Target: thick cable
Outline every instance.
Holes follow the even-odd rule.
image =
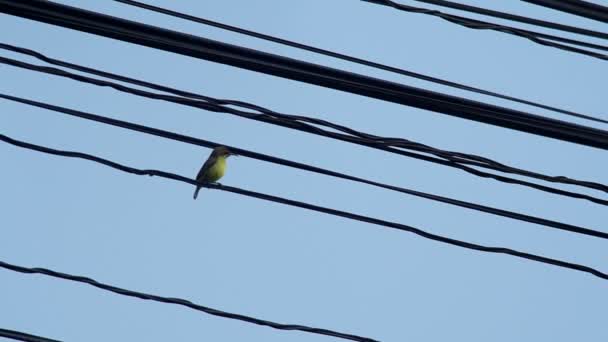
[[[576,15],[603,22],[608,24],[608,7],[586,1],[578,0],[521,0],[523,1],[537,5],[546,7]]]
[[[323,49],[272,36],[218,22],[188,14],[178,12],[164,8],[130,0],[113,0],[121,3],[160,13],[214,27],[249,36],[296,48],[332,57],[398,74],[423,80],[459,89],[464,90],[528,105],[552,111],[571,116],[602,123],[608,123],[608,120],[603,119],[530,101],[458,83],[406,70],[359,58]]]
[[[176,53],[219,63],[348,92],[387,101],[429,110],[445,114],[570,142],[608,150],[608,131],[544,117],[516,110],[422,89],[307,62],[182,33],[52,2],[39,0],[24,0],[20,1],[0,0],[0,12],[6,13],[34,20]]]
[[[13,330],[5,329],[0,328],[0,337],[2,337],[18,341],[29,342],[61,342],[61,341],[44,337],[34,335],[26,333]]]
[[[602,39],[608,39],[608,33],[601,32],[562,24],[518,15],[474,6],[457,2],[442,0],[412,0],[419,2],[460,10],[492,17],[534,25],[562,31],[566,32],[579,34]],[[379,4],[385,4],[384,0],[361,0],[364,1]]]

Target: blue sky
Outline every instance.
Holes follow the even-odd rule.
[[[500,255],[491,255],[428,241],[415,235],[203,188],[197,201],[192,200],[193,187],[167,180],[126,174],[90,162],[45,155],[4,144],[0,145],[3,237],[0,241],[0,260],[26,266],[39,266],[90,277],[125,288],[186,299],[215,308],[280,322],[310,325],[372,337],[384,341],[424,340],[511,341],[515,340],[606,341],[605,317],[607,282],[587,274]],[[153,4],[406,69],[605,118],[605,62],[541,46],[506,34],[468,30],[429,16],[408,14],[356,0],[268,1],[149,1]],[[604,151],[571,144],[225,66],[0,14],[5,43],[31,48],[57,58],[216,97],[247,101],[279,111],[322,118],[379,135],[402,137],[445,149],[477,154],[530,170],[607,183]],[[226,115],[137,97],[60,78],[0,65],[1,92],[153,126],[392,184],[606,231],[607,213],[600,205],[479,178],[445,167]],[[286,332],[202,314],[185,308],[123,297],[76,283],[0,270],[0,326],[68,341],[185,341],[189,340],[328,341],[336,339],[297,332]],[[588,265],[608,272],[606,242],[270,164],[242,157],[231,159],[222,183],[411,225],[438,234],[481,244],[503,246]],[[54,148],[90,153],[135,167],[161,169],[193,178],[210,150],[73,118],[1,100],[1,134]],[[59,2],[261,50],[606,129],[607,127],[516,104],[455,90],[136,9],[112,1],[63,1]],[[492,8],[603,31],[605,25],[520,2],[492,2]],[[4,51],[0,55],[42,64]],[[486,0],[465,3],[488,7]]]

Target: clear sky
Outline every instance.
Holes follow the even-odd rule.
[[[158,178],[129,175],[91,162],[46,155],[0,143],[2,230],[0,260],[26,266],[37,266],[85,276],[128,289],[188,299],[200,304],[278,322],[310,325],[391,341],[607,341],[608,282],[587,274],[506,256],[482,253],[433,242],[411,234],[204,188],[195,202],[192,186]],[[495,32],[472,31],[429,16],[409,14],[356,0],[262,1],[146,1],[153,4],[403,68],[608,119],[606,104],[607,62],[533,44],[527,40]],[[530,170],[606,183],[606,152],[191,58],[0,14],[3,42],[35,49],[49,56],[216,97],[248,101],[279,111],[322,118],[379,135],[402,137],[445,149],[478,154]],[[608,211],[600,205],[479,178],[445,167],[234,117],[137,97],[60,78],[0,65],[0,92],[105,115],[282,157],[366,178],[605,231]],[[272,329],[208,315],[181,307],[119,296],[81,284],[0,270],[0,326],[68,341],[331,341],[335,338]],[[607,242],[292,169],[241,157],[232,159],[221,183],[408,224],[431,232],[481,244],[503,246],[583,264],[608,272]],[[0,100],[0,133],[19,139],[55,148],[95,154],[134,167],[160,169],[194,178],[209,150]],[[167,17],[108,1],[61,0],[63,3],[313,62],[603,128],[608,128],[537,109],[463,92]],[[473,4],[604,31],[605,25],[520,2],[467,0]],[[2,51],[0,55],[43,63]]]

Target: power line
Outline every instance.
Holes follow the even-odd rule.
[[[608,7],[603,6],[585,1],[579,0],[570,0],[566,1],[560,0],[522,0],[527,2],[565,12],[595,20],[608,23]]]
[[[315,205],[266,194],[215,183],[200,184],[207,188],[221,190],[246,196],[310,210],[336,216],[412,233],[427,239],[467,249],[490,253],[504,254],[516,257],[579,271],[591,274],[602,279],[608,280],[608,274],[587,266],[550,258],[502,247],[492,247],[466,242],[430,233],[411,226],[348,212]],[[84,153],[58,150],[15,140],[4,135],[0,135],[0,139],[13,145],[45,153],[67,157],[84,159],[96,162],[131,174],[157,176],[187,183],[193,185],[199,185],[195,180],[175,174],[157,170],[144,170],[130,167],[95,156]],[[0,267],[5,267],[5,263],[0,262]]]
[[[540,45],[547,46],[604,60],[608,60],[608,55],[588,50],[577,48],[570,45],[577,45],[599,50],[608,50],[608,46],[605,46],[547,34],[493,23],[450,14],[435,10],[410,6],[388,0],[362,0],[376,4],[388,6],[405,12],[423,14],[434,16],[455,24],[472,29],[483,30],[490,30],[509,34],[525,38]],[[567,44],[555,43],[560,42]]]
[[[240,155],[259,160],[303,170],[373,186],[439,202],[479,211],[495,215],[572,232],[607,239],[608,233],[523,214],[440,196],[404,188],[381,183],[304,164],[234,147],[227,146]],[[0,98],[34,106],[97,122],[153,135],[173,140],[204,147],[213,148],[224,144],[204,140],[137,124],[56,106],[0,94]],[[607,205],[608,203],[601,203]]]
[[[558,108],[493,92],[470,86],[402,69],[347,55],[311,46],[276,37],[237,27],[183,13],[178,12],[164,8],[130,0],[114,0],[114,1],[152,11],[214,27],[284,45],[320,54],[379,69],[455,88],[495,97],[540,108],[557,112],[562,114],[608,124],[608,120],[603,119]],[[606,36],[608,40],[608,34]]]
[[[61,341],[44,337],[34,335],[26,333],[13,330],[5,329],[0,328],[0,337],[2,337],[19,341],[28,342],[61,342]]]
[[[415,1],[455,9],[508,20],[534,25],[567,32],[579,34],[602,39],[608,39],[608,33],[601,32],[552,22],[517,15],[509,13],[492,10],[445,0],[412,0]],[[389,5],[383,0],[361,0],[368,2],[384,5]]]
[[[512,173],[556,183],[570,184],[608,192],[608,186],[600,183],[578,180],[562,176],[550,176],[505,165],[484,157],[457,152],[445,151],[404,139],[381,137],[359,132],[349,128],[322,120],[301,116],[297,116],[278,113],[259,106],[232,100],[222,100],[173,89],[100,71],[92,72],[126,82],[171,92],[180,95],[185,94],[198,100],[193,100],[148,92],[114,83],[71,73],[60,69],[35,65],[7,58],[0,57],[0,63],[68,78],[79,81],[100,86],[107,86],[126,93],[179,104],[216,112],[222,112],[245,118],[272,124],[326,137],[348,142],[429,162],[459,169],[471,174],[481,177],[494,179],[505,183],[522,185],[545,191],[543,187],[538,189],[537,184],[480,171],[465,164],[486,168],[507,173]],[[305,121],[339,130],[350,134],[342,134],[325,130],[299,121]],[[81,71],[90,72],[90,68],[86,68],[63,62],[56,63]],[[401,148],[432,154],[447,160],[443,160],[415,153],[404,151]],[[239,106],[249,109],[254,109],[260,113],[251,113],[224,105]],[[202,103],[199,99],[207,102]]]
[[[99,282],[90,278],[55,271],[43,268],[29,268],[0,261],[0,267],[6,269],[17,272],[27,274],[41,274],[56,278],[87,284],[100,289],[125,296],[158,302],[178,305],[187,307],[200,312],[215,316],[222,317],[268,327],[280,330],[300,331],[315,334],[330,336],[347,340],[363,342],[380,342],[377,340],[360,336],[338,332],[326,329],[317,328],[303,325],[283,324],[234,313],[224,311],[200,305],[184,299],[169,297],[134,291]]]
[[[229,65],[375,98],[468,119],[580,144],[608,150],[608,132],[593,128],[531,114],[524,112],[421,89],[383,80],[258,51],[161,28],[47,1],[37,0],[25,0],[17,2],[6,0],[0,0],[0,11],[5,13],[129,42]]]

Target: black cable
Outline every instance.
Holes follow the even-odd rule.
[[[451,15],[436,11],[404,5],[382,0],[368,2],[383,4],[391,7],[400,6],[404,10],[411,12],[435,15],[443,18],[451,22],[455,22],[470,28],[481,29],[491,29],[527,38],[542,45],[555,47],[572,52],[576,52],[602,59],[608,58],[606,55],[598,54],[585,50],[581,50],[564,45],[555,43],[547,43],[537,38],[542,38],[546,40],[551,40],[608,51],[608,46],[600,45],[552,35],[489,23],[477,20]],[[131,0],[113,0],[118,2],[182,18],[187,20],[196,21],[208,25],[219,27],[224,29],[228,29],[228,25],[218,23],[158,7],[145,4]],[[231,26],[231,31],[243,31],[239,33],[246,31]]]
[[[359,131],[324,120],[305,116],[279,113],[257,105],[241,101],[220,99],[180,90],[153,83],[127,77],[47,57],[35,51],[6,44],[0,43],[0,48],[32,56],[48,63],[124,82],[170,93],[183,97],[198,99],[218,106],[216,110],[252,119],[260,119],[268,116],[294,122],[301,121],[334,129],[363,139],[372,141],[386,147],[401,147],[432,154],[448,159],[458,158],[458,162],[465,163],[465,158],[499,167],[506,167],[500,171],[506,172],[510,169],[515,169],[487,158],[469,154],[442,150],[402,138],[382,137]],[[117,90],[140,96],[146,96],[169,101],[168,97],[162,95],[145,92],[108,82],[69,73],[64,70],[39,66],[3,57],[0,61],[13,66],[35,71],[47,73],[95,85],[112,87]],[[265,115],[257,115],[249,112],[235,111],[222,107],[227,105],[240,107],[258,112]],[[563,177],[553,177],[545,176],[547,181],[557,181],[562,182]],[[315,126],[305,125],[309,130],[316,130]],[[606,190],[606,186],[600,185],[600,189]],[[179,104],[184,104],[182,99]],[[212,110],[206,107],[203,109]]]
[[[463,201],[426,193],[377,182],[332,171],[255,152],[234,147],[227,146],[240,155],[255,159],[290,167],[373,186],[439,202],[513,219],[586,235],[608,239],[608,233],[523,214]],[[119,120],[51,105],[39,103],[33,101],[0,94],[0,98],[6,99],[46,109],[89,120],[149,134],[190,144],[212,148],[222,145],[218,143],[203,140],[179,134]]]
[[[608,60],[608,55],[574,47],[570,45],[582,46],[600,50],[608,50],[608,46],[605,46],[547,34],[493,23],[469,18],[445,13],[435,10],[410,6],[387,0],[377,0],[375,1],[367,1],[373,3],[388,6],[405,12],[414,13],[425,14],[438,17],[449,22],[472,29],[483,30],[490,30],[509,34],[525,38],[538,44],[593,57],[603,60]],[[557,41],[571,45],[556,43]]]
[[[197,100],[192,100],[160,94],[152,93],[114,83],[75,74],[56,68],[39,66],[7,58],[0,57],[0,63],[69,78],[75,80],[101,86],[106,86],[121,91],[136,95],[154,99],[167,101],[210,111],[227,113],[241,117],[277,125],[326,137],[348,142],[405,156],[459,169],[480,177],[493,179],[510,184],[516,184],[530,187],[530,183],[507,177],[480,171],[465,164],[526,176],[551,182],[575,185],[608,192],[608,186],[594,182],[573,179],[563,176],[550,176],[505,165],[484,157],[468,154],[441,150],[404,139],[381,137],[355,131],[349,128],[321,120],[300,116],[287,115],[268,110],[262,107],[245,103],[240,101],[222,100],[200,95],[196,97],[211,103],[203,103]],[[353,134],[357,137],[324,130],[298,121],[303,120]],[[439,159],[404,151],[398,148],[403,148],[436,155],[447,160]],[[225,104],[259,110],[261,114],[242,111],[231,107]],[[142,85],[151,83],[136,80],[131,81],[135,84]],[[128,81],[124,76],[112,78]],[[96,72],[110,76],[113,75],[103,72]],[[186,92],[180,91],[172,91],[180,94]],[[81,67],[77,70],[89,69]],[[534,189],[545,190],[532,186]],[[167,89],[167,87],[154,87]]]
[[[241,101],[220,99],[184,91],[149,82],[131,78],[50,58],[38,52],[28,49],[7,44],[0,43],[0,48],[19,53],[25,54],[39,59],[48,63],[124,82],[170,93],[183,97],[192,98],[210,102],[211,104],[202,109],[224,112],[252,119],[259,120],[263,118],[272,117],[294,122],[301,121],[334,129],[361,138],[372,141],[386,147],[402,147],[433,154],[447,158],[459,158],[458,162],[466,163],[462,158],[481,162],[496,166],[506,167],[505,165],[484,157],[462,153],[442,150],[401,138],[382,137],[366,133],[320,119],[303,116],[279,113],[257,105]],[[112,83],[72,74],[62,70],[39,66],[2,57],[1,61],[6,64],[35,71],[48,73],[95,85],[112,87],[117,90],[140,96],[147,96],[170,101],[169,97],[141,91]],[[258,112],[265,115],[256,115],[252,113],[232,110],[228,108],[222,108],[226,105],[240,107]],[[565,178],[544,176],[550,181]],[[316,130],[315,126],[301,125],[311,130]],[[179,103],[183,104],[184,99],[180,99]],[[218,110],[212,110],[209,106],[212,106]],[[509,172],[505,168],[502,172]],[[267,119],[263,122],[270,123]],[[606,186],[602,187],[606,190]]]
[[[554,29],[577,34],[586,35],[592,37],[604,39],[608,39],[608,33],[601,32],[552,22],[517,15],[473,6],[445,0],[412,0],[415,1],[455,9],[508,20]],[[361,0],[363,1],[380,4],[385,4],[384,0]]]
[[[26,342],[61,342],[58,340],[52,339],[21,332],[7,329],[0,328],[0,337],[2,337],[14,340]]]
[[[560,0],[523,0],[523,1],[546,7],[576,15],[603,22],[608,23],[608,7],[603,6],[589,2],[580,0],[566,0],[568,1]]]
[[[503,99],[561,113],[567,115],[603,123],[608,123],[608,120],[603,119],[530,101],[517,98],[450,81],[386,65],[355,57],[307,45],[276,37],[213,21],[208,19],[202,18],[139,2],[130,0],[113,0],[121,3],[176,17],[206,25],[257,38],[300,49],[316,53],[383,70],[431,82],[455,88],[495,97]],[[608,40],[608,34],[606,36]]]
[[[0,12],[6,13],[30,19],[129,42],[264,73],[397,103],[526,132],[608,150],[608,131],[597,129],[484,103],[421,89],[289,58],[220,42],[85,10],[48,1],[34,0],[13,1],[9,0],[0,0]]]
[[[6,269],[17,272],[27,274],[41,274],[56,278],[77,282],[84,283],[103,290],[115,293],[120,295],[163,303],[174,304],[190,308],[194,310],[215,316],[222,317],[268,327],[280,330],[300,331],[339,338],[349,340],[363,342],[380,342],[377,340],[355,335],[342,333],[325,329],[311,327],[303,325],[283,324],[234,313],[227,312],[212,308],[196,304],[187,300],[178,298],[161,296],[157,295],[134,291],[98,282],[91,278],[63,273],[43,268],[31,268],[15,265],[0,261],[0,267]],[[123,167],[126,169],[132,169],[128,167]],[[108,163],[119,165],[111,162]],[[130,171],[122,170],[128,172]]]
[[[131,174],[155,176],[179,181],[194,185],[201,185],[208,188],[221,190],[246,196],[328,214],[412,233],[427,239],[468,249],[484,252],[510,255],[516,257],[588,273],[608,281],[608,274],[587,266],[582,265],[501,247],[490,247],[458,240],[430,233],[411,226],[383,220],[366,216],[310,204],[261,193],[215,183],[201,184],[192,179],[175,174],[157,170],[143,170],[122,165],[108,160],[84,153],[58,150],[15,140],[0,134],[0,139],[13,145],[45,153],[68,157],[84,159],[97,162]],[[4,263],[0,262],[0,267],[10,268]]]

